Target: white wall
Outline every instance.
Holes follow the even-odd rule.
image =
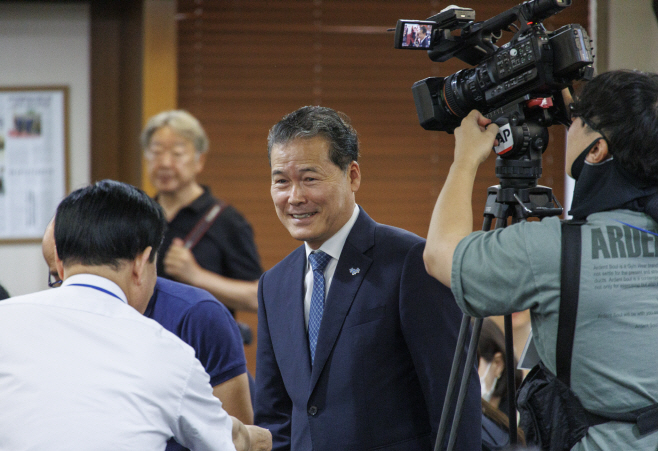
[[[0,3],[0,86],[59,85],[69,85],[69,191],[88,184],[90,180],[90,17],[89,5],[84,3],[72,3],[52,4],[27,2],[23,3]],[[0,282],[12,296],[29,293],[47,288],[47,267],[43,261],[40,244],[0,244]]]
[[[652,72],[658,72],[658,24],[652,8],[652,0],[610,0],[609,26],[607,31],[609,50],[609,59],[608,70],[617,69],[635,69]]]

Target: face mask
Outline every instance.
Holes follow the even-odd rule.
[[[571,168],[571,173],[573,178],[577,181],[584,167],[586,158],[591,149],[595,146],[598,141],[603,138],[599,137],[594,140],[573,162]]]
[[[481,391],[481,396],[485,401],[489,402],[494,391],[497,379],[495,379],[490,388],[487,388],[486,383],[486,378],[491,368],[492,363],[489,362],[485,371],[484,375],[480,377]]]
[[[590,164],[585,161],[589,152],[598,141],[605,138],[599,137],[586,148],[576,159],[573,163],[571,169],[572,175],[576,180],[570,213],[576,219],[586,219],[589,214],[623,208],[647,213],[658,220],[658,202],[652,202],[648,209],[637,201],[658,194],[658,186],[644,184],[625,171],[612,156],[604,161],[597,164]]]

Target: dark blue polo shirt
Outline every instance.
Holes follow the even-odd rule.
[[[235,321],[226,307],[218,301],[208,292],[204,290],[158,277],[153,295],[143,315],[153,319],[194,348],[196,355],[210,376],[210,382],[213,387],[246,372],[246,361],[241,336]]]
[[[194,348],[196,356],[209,374],[211,386],[215,386],[247,372],[245,355],[241,336],[236,323],[228,309],[205,290],[158,277],[153,295],[150,300],[144,315],[153,319]],[[165,450],[169,451],[185,449],[172,439]]]

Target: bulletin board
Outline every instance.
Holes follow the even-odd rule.
[[[39,242],[48,223],[53,216],[59,203],[65,195],[68,184],[68,87],[48,87],[0,87],[0,243]]]

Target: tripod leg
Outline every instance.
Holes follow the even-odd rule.
[[[510,445],[517,445],[517,427],[516,404],[515,397],[516,391],[514,358],[513,335],[512,315],[505,315],[504,319],[505,333],[505,338],[506,360],[505,364],[507,369],[507,391],[509,411],[508,412],[510,439]]]
[[[456,347],[445,397],[438,431],[434,449],[436,451],[440,451],[444,442],[444,438],[452,405],[452,397],[457,380],[457,374],[461,365],[464,352],[464,347],[470,322],[470,316],[463,315]]]
[[[468,391],[470,372],[473,366],[477,351],[477,347],[482,327],[483,319],[477,318],[474,322],[471,340],[466,361],[462,375],[462,379],[455,412],[451,429],[447,451],[453,451],[457,436],[457,431],[460,421],[466,395]]]

